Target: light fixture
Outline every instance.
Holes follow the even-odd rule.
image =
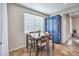
[[[63,3],[66,4],[68,3]]]
[[[46,10],[49,12],[51,10]]]

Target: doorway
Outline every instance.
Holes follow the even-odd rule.
[[[75,14],[77,15],[73,15],[72,18],[72,23],[73,29],[72,27],[73,33],[73,37],[74,37],[73,41],[74,43],[73,44],[78,47],[79,47],[79,14]],[[78,11],[78,13],[79,13],[79,12]]]
[[[70,34],[70,37],[68,38],[67,45],[70,47],[77,49],[78,48],[79,50],[78,46],[79,48],[79,11],[75,12],[73,12],[69,14],[68,14],[67,27],[67,33]]]

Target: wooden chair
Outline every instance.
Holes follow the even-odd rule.
[[[41,56],[44,51],[46,55],[50,55],[50,51],[49,42],[50,38],[48,33],[46,32],[45,31],[45,35],[41,37],[41,45],[38,46],[40,51],[41,51]]]

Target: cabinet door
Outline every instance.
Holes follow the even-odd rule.
[[[45,24],[44,22],[45,29],[44,27],[45,32],[49,32],[47,30],[47,18],[45,18]]]
[[[53,39],[55,43],[60,43],[61,41],[61,16],[53,16],[55,17],[50,17],[46,18],[45,23],[45,31],[49,33],[52,39],[52,41]]]
[[[48,23],[49,27],[48,26],[49,31],[47,32],[49,32],[51,39],[53,35],[53,21],[50,17],[49,21],[49,25]]]
[[[56,16],[54,19],[54,42],[56,43],[60,43],[61,41],[61,21],[60,16]]]
[[[52,27],[53,23],[51,22],[53,22],[52,18],[49,18],[49,17],[45,19],[45,31],[46,33],[47,31],[52,39],[53,31],[53,25]]]

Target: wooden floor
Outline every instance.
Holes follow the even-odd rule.
[[[55,47],[54,51],[54,55],[57,56],[79,56],[79,48],[78,50],[79,47],[74,46],[76,47],[71,46],[67,46],[63,44],[57,45],[59,44],[55,44],[55,46],[53,47]]]
[[[54,44],[54,52],[52,52],[51,57],[52,56],[79,56],[79,45],[73,46],[67,46],[63,44],[58,45],[60,44]],[[10,56],[29,56],[29,53],[28,53],[26,48],[20,48],[22,49],[18,49],[14,51],[10,52]],[[32,56],[36,54],[34,53],[32,53]],[[52,51],[52,49],[50,50]],[[40,55],[40,54],[39,53],[39,55]]]

